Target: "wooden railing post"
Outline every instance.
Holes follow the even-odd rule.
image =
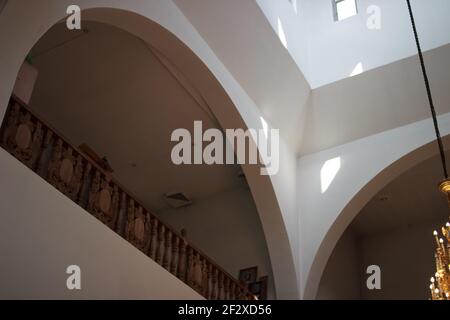
[[[211,299],[213,300],[217,300],[217,288],[218,272],[217,267],[216,269],[213,265],[212,274],[212,282],[211,295]]]
[[[158,229],[158,235],[157,239],[158,239],[157,245],[156,260],[155,260],[158,264],[162,265],[164,252],[164,240],[165,228],[161,223]]]
[[[221,271],[219,274],[218,285],[218,300],[224,300],[223,290],[224,288],[224,275]]]
[[[45,133],[45,138],[42,149],[41,155],[37,164],[37,174],[43,178],[43,179],[47,179],[48,172],[48,168],[52,152],[53,131],[47,130],[46,135]]]
[[[230,289],[230,293],[229,291],[230,296],[230,300],[236,300],[236,284],[235,282],[231,282]]]
[[[172,241],[172,234],[170,230],[166,228],[165,237],[164,255],[163,262],[163,267],[169,271],[170,271],[170,263],[172,248],[171,249]]]
[[[188,246],[187,249],[187,268],[186,277],[187,277],[186,281],[189,286],[194,287],[194,250],[191,248],[193,247]]]
[[[224,286],[224,300],[230,300],[229,292],[230,290],[230,279],[229,277],[225,277]]]
[[[202,261],[202,283],[201,287],[202,291],[202,295],[205,297],[208,297],[209,295],[209,266],[207,261],[206,258],[203,258]]]
[[[152,259],[156,261],[156,255],[158,244],[158,237],[159,223],[157,219],[155,218],[153,218],[152,226],[151,231],[151,239],[150,244],[149,255]]]
[[[186,276],[187,256],[187,247],[186,234],[186,230],[183,229],[181,233],[182,237],[180,239],[180,249],[178,265],[178,276],[182,281],[186,281]]]
[[[180,238],[175,235],[174,234],[172,241],[172,255],[170,272],[176,276],[177,274],[178,265],[179,257],[179,246]]]
[[[121,192],[120,199],[119,211],[117,219],[117,233],[124,238],[126,238],[126,234],[127,214],[127,205],[126,194],[123,192]]]
[[[201,254],[197,252],[195,256],[195,285],[197,290],[201,295],[202,291],[203,271],[202,266],[202,260],[200,255]]]

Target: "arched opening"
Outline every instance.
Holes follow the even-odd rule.
[[[222,128],[246,128],[244,122],[232,102],[214,76],[197,56],[189,48],[166,29],[144,17],[128,11],[112,9],[88,9],[83,12],[83,20],[112,25],[132,34],[158,50],[162,55],[170,61],[176,61],[175,65],[184,75],[189,74],[189,79],[193,88],[199,89],[201,96],[211,108],[212,112]],[[292,271],[294,266],[290,266],[289,257],[278,259],[278,254],[290,250],[283,224],[281,215],[278,217],[274,216],[274,212],[280,211],[269,178],[259,176],[259,170],[250,166],[243,166],[243,170],[249,181],[251,193],[255,199],[256,205],[261,218],[266,237],[268,236],[270,230],[279,230],[271,236],[273,240],[268,241],[269,250],[272,254],[271,258],[272,266],[277,265],[273,268],[289,272],[281,273],[274,271],[281,278],[280,285],[281,291],[292,292],[296,290],[283,288],[283,283],[286,283],[287,274]],[[21,51],[25,52],[24,46],[31,48],[35,42],[32,38],[36,39],[48,28],[60,18],[56,13],[52,12],[50,17],[44,24],[44,30],[40,29],[34,36],[25,38],[21,44]],[[9,96],[7,87],[1,93],[2,102]],[[62,114],[54,114],[55,118],[65,118]],[[131,171],[136,163],[128,163]],[[290,286],[296,286],[296,282],[289,280]],[[5,78],[13,71],[5,73]],[[97,120],[97,124],[101,127],[102,123]],[[275,250],[282,246],[283,250]],[[98,153],[105,153],[98,149]],[[267,208],[261,211],[262,206]],[[267,202],[270,206],[264,206]],[[92,121],[91,125],[96,125]],[[250,228],[255,228],[254,224]],[[7,80],[12,83],[11,79]]]
[[[357,194],[345,208],[325,238],[313,264],[318,265],[320,259],[327,259],[320,274],[311,274],[308,290],[312,289],[313,277],[317,280],[317,290],[313,297],[320,299],[427,299],[429,295],[428,285],[430,276],[434,274],[434,239],[431,233],[444,222],[448,212],[446,201],[436,188],[441,177],[440,166],[436,146],[433,142],[420,147],[399,159],[381,172]],[[380,267],[381,290],[367,288],[367,281],[373,271],[367,272],[371,266]],[[325,250],[332,236],[339,228],[340,232],[336,244]],[[448,141],[449,135],[443,140]]]

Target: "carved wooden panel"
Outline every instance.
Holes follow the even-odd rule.
[[[116,224],[120,209],[120,194],[118,186],[110,182],[107,178],[103,177],[99,170],[95,170],[90,189],[89,196],[88,206],[87,208],[94,216],[115,231]]]
[[[136,208],[134,200],[130,199],[128,207],[127,217],[126,234],[126,239],[136,247],[145,253],[147,253],[151,234],[151,219],[149,213],[147,212],[139,205]]]
[[[36,165],[42,150],[43,138],[44,134],[41,122],[34,123],[32,120],[32,115],[26,111],[22,113],[19,104],[13,105],[8,113],[5,127],[2,138],[2,144],[6,150],[31,169],[35,170]]]
[[[59,190],[76,203],[78,200],[83,182],[83,175],[85,168],[84,162],[81,155],[75,156],[73,154],[73,150],[70,146],[66,147],[61,139],[58,139],[53,147],[53,150],[48,170],[48,181]]]

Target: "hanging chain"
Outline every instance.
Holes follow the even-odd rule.
[[[413,29],[416,43],[420,60],[423,76],[425,82],[429,103],[434,125],[437,140],[445,179],[448,179],[448,173],[446,163],[446,159],[442,139],[440,134],[438,122],[435,109],[433,100],[429,81],[426,69],[423,55],[420,43],[415,21],[411,5],[410,0],[406,0],[408,5],[409,13]]]

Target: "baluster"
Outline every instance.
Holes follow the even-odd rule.
[[[160,224],[160,228],[158,228],[158,240],[157,247],[156,262],[161,265],[162,265],[164,252],[164,237],[165,229],[164,225]]]
[[[33,137],[32,145],[31,149],[32,155],[30,162],[30,168],[34,171],[36,172],[38,167],[41,156],[44,151],[43,141],[44,139],[43,134],[44,134],[42,126],[42,123],[37,120],[35,131]]]
[[[95,210],[97,197],[99,192],[100,192],[101,180],[101,175],[100,171],[96,170],[95,169],[94,176],[94,177],[91,184],[89,192],[88,211],[96,217],[99,218],[97,214],[96,216]]]
[[[18,103],[12,102],[9,109],[7,116],[6,125],[4,123],[2,141],[2,145],[11,153],[13,149],[13,138],[15,137],[17,129],[20,116],[20,107]]]
[[[195,266],[194,270],[195,272],[194,274],[195,286],[198,292],[201,293],[202,291],[202,260],[200,255],[201,254],[197,252],[195,256]]]
[[[236,285],[236,300],[242,300],[242,290],[240,286]]]
[[[211,296],[211,300],[217,300],[217,285],[218,275],[218,271],[213,265],[212,272],[212,283]]]
[[[179,242],[180,240],[178,236],[174,235],[173,237],[172,248],[172,258],[170,272],[175,275],[177,275],[177,269],[179,257]]]
[[[150,256],[150,248],[153,235],[153,220],[149,212],[146,211],[145,214],[146,219],[145,217],[146,230],[148,233],[146,237],[146,240],[145,245],[143,251],[146,255]]]
[[[56,187],[57,187],[58,176],[58,172],[57,171],[60,165],[63,149],[63,142],[59,137],[52,149],[52,154],[50,162],[48,169],[48,174],[47,179],[50,184]]]
[[[196,251],[192,249],[193,251],[193,260],[191,272],[191,279],[193,288],[196,290],[198,289],[197,269],[198,265],[198,255]]]
[[[205,257],[204,259],[203,257],[202,264],[202,293],[205,298],[208,299],[209,295],[209,264]]]
[[[32,158],[32,146],[34,125],[31,121],[31,115],[26,109],[24,113],[20,113],[18,126],[15,130],[15,134],[11,138],[9,142],[11,147],[11,152],[17,159],[30,168],[30,161]]]
[[[126,217],[127,207],[126,200],[126,196],[125,192],[121,191],[120,192],[120,200],[118,216],[117,221],[117,232],[121,237],[125,238],[126,223],[127,221]]]
[[[224,285],[224,300],[230,300],[229,294],[230,284],[230,279],[227,275],[225,278]]]
[[[152,221],[151,238],[149,254],[152,259],[156,261],[156,255],[158,243],[158,234],[159,224],[158,220],[154,217],[153,217]]]
[[[74,166],[74,171],[73,176],[70,182],[70,185],[69,192],[71,200],[77,203],[80,198],[81,191],[83,183],[84,162],[80,154],[76,158]]]
[[[75,200],[73,192],[76,187],[76,183],[75,179],[78,178],[74,176],[75,170],[75,158],[73,155],[73,149],[69,146],[65,146],[63,149],[63,154],[61,160],[56,169],[56,173],[54,183],[57,188],[65,195],[70,199]],[[81,172],[76,172],[79,174]]]
[[[194,255],[193,249],[189,246],[187,248],[187,268],[186,277],[187,277],[186,281],[189,286],[194,287],[194,276],[193,278],[194,272],[194,259],[193,255]]]
[[[168,229],[166,229],[165,236],[165,246],[163,262],[163,267],[166,269],[170,271],[170,263],[172,248],[171,249],[172,241],[172,232]]]
[[[212,300],[213,290],[213,279],[212,281],[213,275],[213,269],[214,269],[212,264],[210,263],[208,263],[208,295],[205,297],[209,300]]]
[[[81,185],[81,188],[79,196],[78,203],[82,208],[87,209],[88,207],[89,199],[89,195],[91,183],[91,174],[92,166],[88,161],[85,165],[85,167]]]
[[[144,214],[142,206],[138,205],[135,211],[135,220],[133,233],[134,237],[134,243],[137,248],[142,251],[144,250],[146,241],[147,233],[148,229],[145,227],[149,227],[146,224],[146,218]]]
[[[181,280],[185,282],[186,280],[186,263],[187,257],[186,258],[187,251],[186,253],[187,247],[186,234],[186,230],[183,229],[181,232],[182,237],[180,240],[180,246],[179,251],[180,251],[179,255],[178,268],[178,276]]]
[[[219,271],[218,288],[218,300],[224,300],[223,290],[224,288],[224,273],[221,271]]]
[[[231,281],[230,286],[230,290],[229,295],[230,293],[230,300],[236,300],[236,294],[235,296],[236,290],[236,285],[235,281]]]
[[[112,215],[111,222],[111,229],[115,231],[117,233],[119,233],[119,218],[121,209],[121,205],[120,200],[121,199],[119,189],[117,185],[113,183],[113,192],[111,198],[111,211]]]
[[[130,198],[129,197],[127,208],[127,219],[125,233],[125,239],[130,242],[134,241],[133,240],[134,229],[135,217],[135,204],[134,199]]]
[[[41,153],[40,159],[39,159],[37,167],[37,172],[42,178],[47,179],[48,170],[52,152],[53,132],[49,130],[47,130],[43,146],[43,150]]]

